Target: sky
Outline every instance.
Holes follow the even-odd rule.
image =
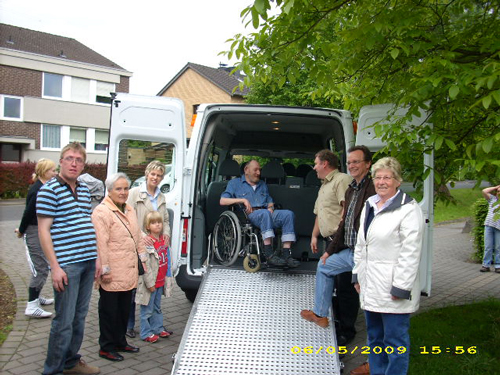
[[[229,50],[230,44],[225,42],[238,33],[246,34],[253,31],[250,25],[246,30],[240,15],[242,10],[253,3],[253,0],[87,0],[83,1],[61,0],[0,0],[0,22],[75,39],[114,62],[133,74],[130,81],[130,94],[155,95],[189,62],[216,68],[221,63],[234,64],[234,61],[227,61],[227,56],[218,56],[219,52]]]

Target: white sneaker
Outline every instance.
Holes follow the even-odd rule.
[[[46,298],[42,296],[39,296],[38,301],[39,301],[39,305],[50,305],[54,303],[54,299],[50,298]]]
[[[46,318],[52,316],[52,313],[44,310],[40,307],[38,298],[36,300],[28,302],[27,307],[25,311],[25,315],[28,316],[36,318]]]

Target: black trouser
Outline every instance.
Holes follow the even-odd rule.
[[[128,291],[108,292],[101,288],[99,289],[100,297],[98,304],[99,320],[100,333],[99,342],[101,350],[108,352],[114,352],[118,348],[128,346],[127,341],[125,336],[130,309],[132,290]]]
[[[359,300],[359,295],[351,282],[352,276],[352,272],[345,272],[336,276],[335,282],[336,290],[336,294],[332,299],[332,306],[333,312],[336,322],[336,330],[338,336],[343,336],[349,340],[355,336],[356,332],[355,325],[360,305]]]
[[[359,296],[352,283],[352,272],[345,272],[335,276],[335,296],[332,297],[332,308],[337,336],[343,336],[348,340],[354,337],[356,333],[355,325],[360,305],[359,300]],[[331,240],[324,238],[327,248]]]

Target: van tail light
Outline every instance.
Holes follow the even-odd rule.
[[[186,217],[183,222],[182,236],[181,255],[181,256],[186,257],[187,257],[187,249],[188,229],[188,220]]]
[[[357,121],[353,121],[353,129],[354,135],[356,135],[358,130],[358,125]]]
[[[191,121],[191,127],[195,127],[194,126],[197,116],[197,114],[194,114]]]

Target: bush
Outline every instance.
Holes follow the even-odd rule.
[[[107,165],[103,163],[96,163],[90,164],[86,164],[82,174],[87,173],[94,177],[95,178],[100,180],[104,182],[106,178],[106,175]]]
[[[0,199],[21,198],[25,198],[31,184],[33,183],[32,176],[35,170],[36,162],[23,162],[21,163],[0,163],[0,176],[2,176],[0,183]],[[88,173],[94,177],[104,182],[106,178],[106,164],[100,163],[95,163],[93,164],[86,164],[83,173]],[[145,167],[141,168],[144,170]]]
[[[30,184],[32,184],[32,176],[34,172],[36,164],[35,162],[25,162],[21,163],[0,163],[0,176],[2,176],[0,183],[0,198],[4,199],[13,198],[19,198],[26,197]]]
[[[489,206],[487,200],[480,198],[473,203],[472,207],[474,220],[475,224],[472,230],[472,234],[474,239],[474,245],[475,251],[472,256],[473,260],[480,262],[482,262],[483,257],[484,253],[484,222],[487,215]]]

